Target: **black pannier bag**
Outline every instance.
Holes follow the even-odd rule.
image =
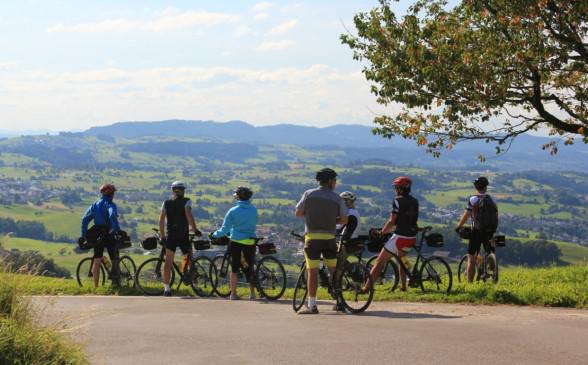
[[[364,249],[367,236],[359,236],[359,237],[355,239],[351,239],[346,241],[342,241],[343,244],[347,253],[349,254],[353,254],[361,251]]]
[[[158,241],[158,237],[155,235],[149,235],[144,237],[141,241],[141,245],[144,250],[153,250],[157,248]]]
[[[430,247],[443,247],[444,243],[444,239],[442,234],[433,232],[433,233],[428,234],[425,238],[426,244]]]
[[[196,251],[200,251],[209,249],[211,248],[211,244],[210,241],[206,240],[194,240],[193,243],[194,248]]]
[[[274,243],[268,243],[270,242],[266,243],[258,244],[259,253],[262,255],[266,255],[275,254],[277,253],[276,247]]]
[[[86,235],[86,248],[93,248],[101,244],[108,234],[108,227],[94,225],[88,229]]]
[[[461,227],[457,232],[460,238],[466,240],[472,239],[471,238],[472,231],[471,227]]]
[[[211,238],[211,244],[214,245],[221,246],[225,246],[229,244],[230,242],[230,238],[226,236],[222,236],[224,237],[216,238]]]
[[[126,249],[131,247],[132,243],[130,237],[127,233],[127,232],[121,230],[115,234],[115,238],[117,246],[120,249]]]
[[[368,251],[374,253],[379,253],[391,236],[391,234],[387,234],[383,236],[379,236],[380,228],[370,228],[369,233],[367,244]]]

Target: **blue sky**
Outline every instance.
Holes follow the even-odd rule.
[[[376,7],[377,1],[340,0],[336,1],[161,1],[147,0],[125,1],[22,0],[0,2],[0,129],[19,130],[30,129],[75,130],[124,120],[207,119],[222,121],[240,119],[259,125],[283,123],[323,126],[341,123],[370,124],[375,114],[382,111],[369,91],[369,85],[361,74],[361,65],[352,59],[351,51],[339,43],[339,35],[347,29],[353,30],[353,14]],[[403,12],[409,1],[397,3],[398,12]]]

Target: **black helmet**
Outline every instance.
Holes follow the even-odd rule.
[[[249,200],[252,196],[253,195],[253,191],[249,188],[244,186],[238,186],[234,191],[234,192],[233,196],[237,198],[238,200],[245,201]]]
[[[330,180],[334,179],[338,176],[336,172],[332,169],[328,168],[324,168],[316,172],[316,180],[320,182],[327,182]]]
[[[481,176],[476,179],[473,183],[476,189],[481,190],[486,188],[489,184],[489,182],[487,178],[483,176]]]

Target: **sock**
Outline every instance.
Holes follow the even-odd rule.
[[[164,291],[171,291],[170,285],[168,284],[164,284]]]
[[[316,297],[308,297],[308,306],[309,308],[313,308],[316,307]]]

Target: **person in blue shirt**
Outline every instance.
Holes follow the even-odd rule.
[[[255,284],[253,278],[253,271],[256,247],[255,245],[256,227],[258,219],[257,210],[255,206],[251,204],[250,200],[253,194],[252,190],[247,187],[240,186],[234,192],[233,196],[237,200],[237,204],[228,211],[224,219],[222,227],[212,234],[213,239],[230,236],[231,270],[230,283],[231,291],[230,300],[238,300],[239,298],[236,291],[238,274],[241,263],[241,255],[245,259],[247,267],[244,271],[247,279],[250,284],[250,300],[256,299],[255,288]]]
[[[91,221],[95,221],[92,229],[98,231],[98,236],[102,237],[102,244],[94,247],[93,264],[92,270],[94,283],[94,287],[98,287],[99,281],[99,271],[103,256],[105,246],[112,261],[113,274],[112,275],[115,286],[118,278],[118,269],[119,253],[114,240],[112,239],[112,235],[119,232],[120,228],[118,220],[117,206],[113,201],[114,195],[117,190],[115,186],[111,184],[106,184],[101,186],[100,190],[102,197],[88,208],[85,212],[82,218],[80,242],[87,240],[88,226]]]

